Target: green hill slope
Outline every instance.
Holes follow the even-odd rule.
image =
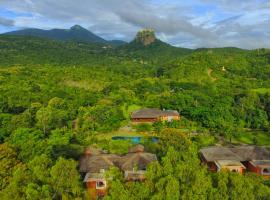
[[[104,48],[102,44],[94,43],[68,42],[62,42],[53,40],[34,37],[18,36],[14,36],[0,35],[0,59],[1,64],[6,66],[15,65],[37,64],[41,65],[52,64],[63,66],[64,65],[68,66],[77,65],[93,65],[98,62],[100,63],[99,57],[102,56],[102,60],[107,58],[106,53],[108,50]]]
[[[189,54],[193,52],[193,50],[192,49],[182,48],[178,48],[170,45],[156,38],[155,33],[151,30],[146,29],[139,32],[138,33],[133,41],[125,45],[121,46],[117,49],[119,55],[123,55],[128,56],[134,59],[137,59],[143,62],[146,61],[150,61],[154,63],[165,63],[169,61]]]
[[[52,29],[50,30],[34,29],[35,28],[20,30],[6,33],[4,34],[8,35],[31,36],[44,38],[57,40],[62,41],[76,41],[83,42],[100,43],[108,45],[118,46],[126,43],[123,41],[108,41],[94,34],[88,30],[78,25],[74,25],[69,29]]]

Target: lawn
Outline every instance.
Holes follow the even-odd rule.
[[[232,143],[237,143],[251,144],[255,144],[261,146],[269,146],[270,148],[270,133],[268,132],[252,130],[253,131],[244,131],[240,133],[239,133],[232,139]]]
[[[200,134],[196,136],[191,139],[196,142],[200,147],[205,147],[215,145],[217,143],[217,139],[213,136],[209,134]]]
[[[250,90],[259,94],[265,94],[270,93],[270,88],[259,88],[255,89]]]
[[[101,133],[97,134],[97,138],[100,139],[110,139],[115,136],[131,136],[135,137],[146,136],[148,136],[147,135],[148,134],[139,133],[134,131],[128,130],[124,130],[120,129],[120,130],[112,132],[106,133]],[[149,136],[151,135],[149,133],[148,137]]]
[[[124,113],[124,115],[127,119],[128,117],[129,119],[130,115],[132,112],[141,108],[141,106],[134,104],[133,105],[129,105],[127,108],[125,104],[122,108]]]

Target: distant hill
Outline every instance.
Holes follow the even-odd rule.
[[[77,42],[69,41],[62,42],[62,41],[55,40],[44,38],[28,36],[6,35],[0,35],[0,62],[1,66],[20,65],[54,65],[67,66],[81,65],[94,66],[97,62],[99,66],[101,62],[105,62],[105,60],[111,58],[106,54],[113,49],[111,48],[104,48],[104,44],[98,43]]]
[[[184,48],[180,48],[172,46],[156,38],[154,31],[151,29],[146,29],[139,31],[134,39],[134,40],[127,44],[119,47],[118,50],[120,54],[127,54],[132,57],[147,60],[159,60],[160,62],[164,62],[173,59],[187,55],[193,52],[195,50]]]
[[[117,46],[125,44],[127,42],[117,40],[109,41],[106,40],[98,36],[86,29],[78,25],[74,25],[69,29],[54,29],[48,30],[36,29],[34,28],[15,31],[4,33],[7,35],[13,35],[28,36],[32,36],[51,39],[63,41],[76,41],[83,42],[100,43],[108,45]]]

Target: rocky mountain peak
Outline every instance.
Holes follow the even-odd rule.
[[[79,25],[75,25],[71,27],[70,30],[84,30],[86,29]]]
[[[135,41],[138,42],[142,43],[145,46],[152,44],[154,41],[155,43],[156,38],[155,33],[153,29],[144,29],[140,31],[139,31],[136,36]]]

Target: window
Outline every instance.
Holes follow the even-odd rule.
[[[172,122],[173,120],[173,116],[168,116],[168,122]]]
[[[267,175],[269,175],[270,173],[270,168],[263,168],[262,170],[262,174]]]
[[[104,181],[96,181],[96,189],[104,189],[106,186],[106,182]]]

